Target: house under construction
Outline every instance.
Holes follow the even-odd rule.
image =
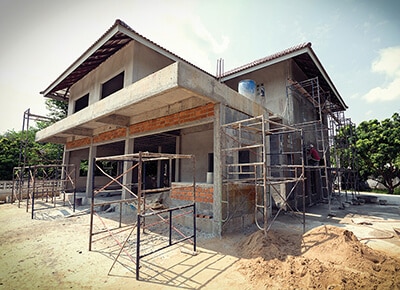
[[[123,207],[133,203],[137,209],[141,209],[141,197],[161,191],[170,208],[196,204],[193,211],[196,227],[216,235],[239,230],[254,222],[266,232],[280,211],[303,211],[306,206],[331,199],[334,181],[341,170],[331,165],[333,134],[347,123],[343,113],[347,107],[309,43],[293,47],[227,72],[223,72],[223,61],[219,61],[216,75],[211,75],[141,35],[118,19],[103,35],[52,83],[42,93],[44,97],[68,102],[68,117],[36,133],[36,141],[64,144],[63,164],[73,165],[77,170],[75,187],[88,201],[102,189],[118,191],[122,214]],[[318,164],[310,164],[308,149],[311,143],[317,149],[321,158]],[[185,162],[188,156],[195,156],[195,171],[192,162]],[[138,158],[144,154],[145,160]]]

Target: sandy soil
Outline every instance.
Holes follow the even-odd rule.
[[[261,231],[250,228],[242,233],[228,235],[220,239],[199,233],[197,255],[191,255],[192,245],[186,241],[183,245],[177,245],[142,259],[140,271],[140,281],[136,281],[135,266],[127,254],[135,249],[135,245],[128,240],[126,247],[127,253],[123,251],[113,267],[113,262],[119,251],[115,238],[121,242],[125,240],[130,231],[120,232],[113,238],[109,236],[95,243],[91,252],[88,250],[90,214],[72,215],[70,210],[62,208],[39,212],[33,221],[23,208],[19,208],[15,205],[5,204],[0,206],[0,289],[137,289],[242,289],[400,289],[400,247],[399,236],[395,234],[379,239],[370,244],[373,248],[365,244],[373,239],[362,239],[362,235],[371,235],[380,229],[359,230],[356,235],[338,222],[337,226],[328,225],[326,222],[310,223],[306,233],[285,223],[277,223],[266,238]],[[166,240],[164,235],[149,235],[148,245],[155,245],[160,241]],[[400,226],[399,219],[390,224],[390,228]],[[114,223],[110,212],[110,220],[104,217],[107,222]],[[102,224],[96,223],[97,227],[101,228]],[[362,217],[356,217],[363,222]]]

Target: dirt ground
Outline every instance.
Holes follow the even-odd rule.
[[[143,258],[140,264],[140,281],[136,280],[135,264],[129,257],[129,252],[136,247],[126,237],[131,230],[124,231],[100,240],[94,244],[92,251],[88,251],[89,237],[89,214],[85,213],[85,207],[79,207],[74,215],[69,208],[58,208],[37,212],[33,220],[23,207],[19,208],[14,204],[2,204],[0,208],[0,289],[195,289],[383,289],[400,289],[400,237],[394,229],[400,229],[400,209],[398,205],[361,205],[335,211],[333,215],[326,216],[326,205],[311,208],[307,213],[305,234],[298,218],[289,214],[280,216],[266,237],[253,226],[240,233],[227,235],[222,238],[215,238],[203,233],[198,233],[197,255],[192,255],[193,246],[187,241]],[[165,239],[165,235],[148,235],[149,241],[146,245],[154,245]],[[119,251],[117,241],[127,241],[125,248],[113,266]],[[112,223],[116,213],[102,216],[106,223]],[[97,223],[97,227],[102,228],[101,223]]]

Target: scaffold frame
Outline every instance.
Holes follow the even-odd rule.
[[[267,233],[278,216],[283,211],[289,210],[301,213],[303,226],[305,226],[304,168],[303,145],[303,134],[301,129],[290,126],[270,120],[262,115],[226,124],[221,126],[221,160],[223,191],[221,203],[225,206],[225,215],[221,220],[226,223],[232,215],[230,196],[230,187],[247,184],[254,186],[254,217],[257,227]],[[249,157],[247,161],[240,160],[240,152],[248,152]],[[274,213],[273,206],[277,209]],[[261,216],[261,220],[257,216]]]
[[[13,173],[12,202],[18,201],[18,207],[20,207],[21,202],[26,198],[26,213],[31,209],[31,218],[34,219],[35,215],[35,211],[39,210],[36,203],[39,202],[44,202],[43,205],[48,203],[50,198],[54,208],[57,206],[57,199],[62,197],[62,206],[70,206],[75,213],[76,205],[76,170],[75,165],[67,164],[56,165],[36,165],[25,167],[13,167]]]
[[[193,252],[196,252],[196,207],[195,203],[196,191],[196,164],[194,155],[172,154],[141,152],[137,153],[114,156],[100,157],[95,158],[91,169],[94,174],[95,167],[102,172],[110,180],[105,185],[95,188],[95,174],[92,175],[92,185],[93,191],[91,196],[90,213],[89,251],[93,251],[93,243],[100,240],[111,236],[119,247],[119,251],[114,260],[109,272],[111,271],[123,251],[128,256],[131,262],[135,264],[136,279],[140,280],[140,260],[148,256],[184,241],[189,241],[193,246]],[[159,192],[170,192],[172,188],[172,161],[181,159],[186,159],[192,161],[192,184],[190,187],[192,191],[192,198],[182,205],[164,209],[155,209],[146,206],[146,195]],[[161,160],[168,161],[170,168],[168,182],[168,186],[157,188],[147,189],[144,187],[145,165],[148,162],[161,161]],[[167,244],[145,253],[141,253],[141,233],[154,226],[164,224],[168,225],[168,239]],[[97,212],[96,208],[106,205],[111,205],[114,204],[119,204],[119,217],[118,226],[114,228],[109,228],[104,222],[101,217]],[[96,196],[107,190],[112,184],[116,184],[124,190],[130,198],[123,197],[117,200],[105,202],[96,202]],[[124,168],[123,172],[114,176],[107,173],[97,164],[102,161],[112,161],[128,163]],[[193,221],[191,234],[187,236],[174,224],[173,220],[184,215],[189,215]],[[126,225],[122,225],[122,217],[123,205],[133,206],[135,209],[136,220],[132,223]],[[135,170],[137,170],[137,178],[136,193],[132,188],[132,184],[124,183],[119,180]],[[136,229],[136,244],[135,255],[130,254],[125,247],[134,233]],[[98,217],[105,229],[96,232],[94,228],[94,216]],[[130,230],[129,234],[122,241],[117,237],[115,233],[119,233]],[[146,218],[155,217],[161,220],[151,224],[146,224]],[[180,236],[180,239],[174,240],[172,236],[173,232]],[[106,234],[94,241],[93,237],[102,234]],[[187,183],[183,187],[188,188]]]
[[[294,127],[303,129],[305,136],[310,135],[314,135],[314,140],[320,153],[322,153],[322,161],[317,167],[306,165],[306,171],[310,171],[319,176],[322,199],[319,201],[328,203],[329,216],[332,214],[332,200],[336,198],[341,204],[341,181],[343,174],[349,173],[353,178],[354,182],[352,186],[354,189],[352,193],[353,195],[358,192],[357,179],[357,163],[355,151],[355,141],[353,129],[354,125],[349,118],[344,117],[344,108],[333,101],[330,93],[323,90],[317,77],[298,82],[288,79],[287,95],[294,94],[299,96],[309,101],[316,111],[317,117],[313,120],[307,122],[297,123],[292,120]],[[345,147],[351,149],[353,153],[349,155],[353,159],[349,162],[352,164],[351,168],[347,167],[343,167],[343,156],[340,156],[340,151]],[[350,128],[351,136],[346,136],[346,146],[337,141],[337,134],[345,128]],[[335,193],[335,182],[338,189]],[[310,198],[309,204],[314,203]],[[346,193],[345,191],[347,201],[347,190]]]

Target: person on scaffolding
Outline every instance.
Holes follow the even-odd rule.
[[[318,166],[320,163],[320,159],[321,159],[317,150],[315,149],[313,144],[310,144],[309,147],[309,157],[308,161],[309,165],[314,166]]]

